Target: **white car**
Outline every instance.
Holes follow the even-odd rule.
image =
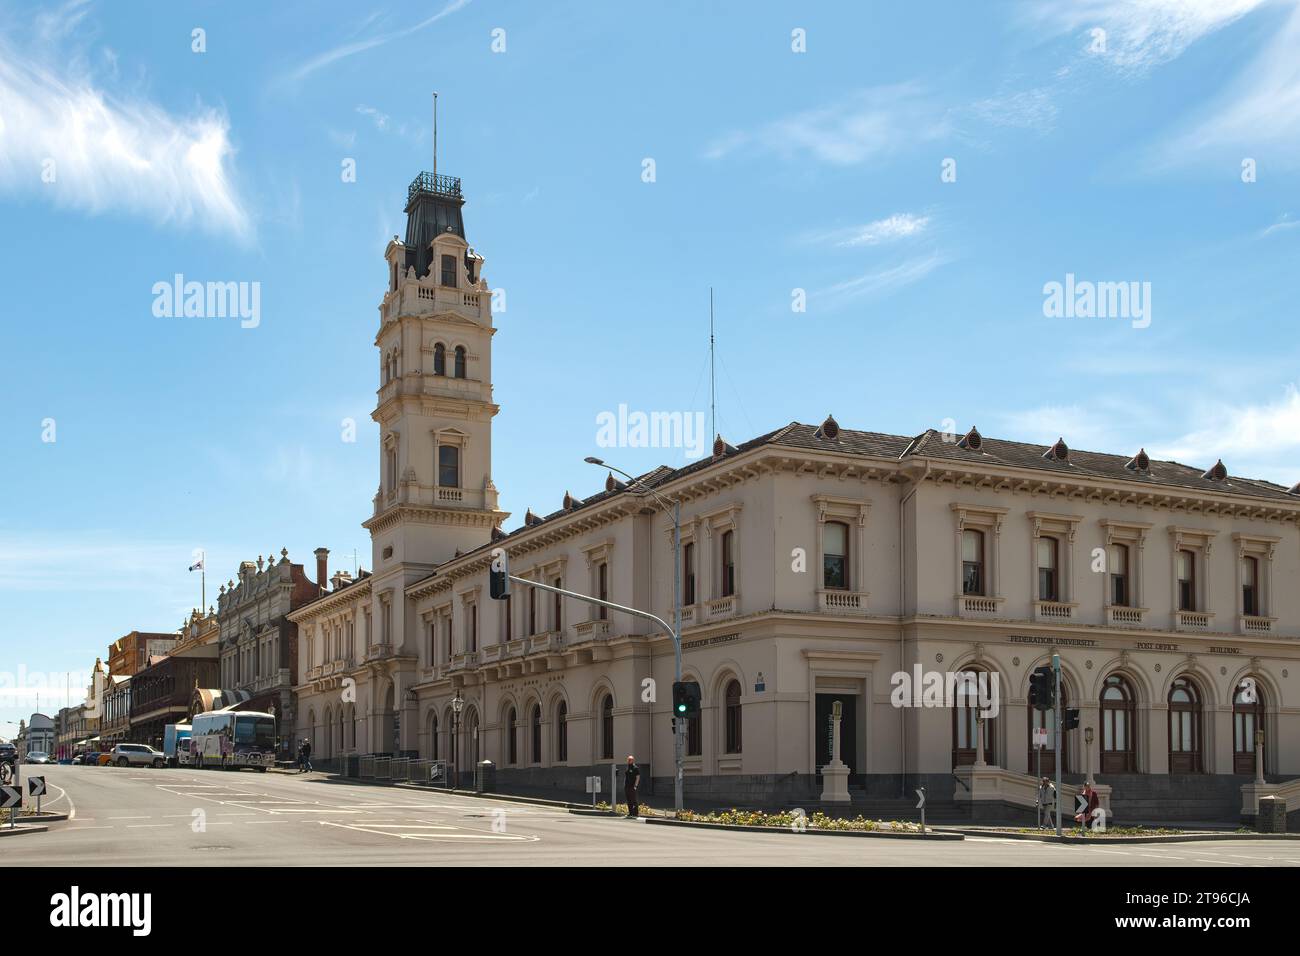
[[[113,750],[110,762],[115,766],[121,767],[134,766],[148,766],[159,768],[165,766],[166,758],[162,752],[148,745],[140,744],[117,744]]]

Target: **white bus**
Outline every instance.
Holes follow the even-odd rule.
[[[238,769],[244,767],[253,767],[263,772],[275,763],[276,749],[276,718],[270,713],[217,710],[196,715],[191,721],[191,763],[198,768]]]

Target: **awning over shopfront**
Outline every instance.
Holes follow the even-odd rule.
[[[251,695],[247,691],[231,689],[201,688],[196,687],[193,692],[190,710],[193,715],[210,711],[230,708],[249,700]]]

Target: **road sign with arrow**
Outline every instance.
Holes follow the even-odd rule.
[[[34,776],[27,779],[28,792],[28,796],[37,797],[42,796],[46,794],[46,789],[45,778],[40,776]]]
[[[12,808],[21,805],[22,801],[22,792],[18,787],[0,786],[0,808]]]

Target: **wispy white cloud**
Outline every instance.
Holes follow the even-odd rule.
[[[885,218],[861,225],[810,235],[806,240],[814,243],[848,247],[875,245],[917,236],[926,230],[930,222],[930,217],[906,213],[896,213]]]
[[[188,116],[173,115],[153,102],[133,96],[117,96],[98,86],[92,76],[66,64],[80,59],[40,43],[20,50],[0,39],[0,190],[48,198],[54,204],[91,213],[118,211],[176,225],[191,225],[248,240],[254,233],[250,215],[232,179],[233,149],[227,116],[214,110],[199,110]],[[78,5],[73,15],[85,15]]]
[[[1078,0],[1064,4],[1056,0],[1039,0],[1025,7],[1033,27],[1058,35],[1079,33],[1081,47],[1122,72],[1142,72],[1175,59],[1198,40],[1227,26],[1263,4],[1267,0]],[[1094,51],[1093,29],[1104,30],[1104,47]]]
[[[873,270],[814,293],[815,297],[824,298],[832,307],[848,301],[865,297],[882,297],[921,280],[950,260],[945,256],[937,252],[911,258],[890,266]]]
[[[1283,213],[1275,222],[1264,229],[1260,234],[1261,238],[1293,229],[1300,225],[1300,221],[1292,217],[1290,213]]]
[[[1290,485],[1300,478],[1300,389],[1293,383],[1287,385],[1278,399],[1270,402],[1237,405],[1219,404],[1201,406],[1196,410],[1197,427],[1171,442],[1149,449],[1153,455],[1194,464],[1212,464],[1221,457],[1234,475],[1266,478]]]
[[[933,104],[915,84],[901,84],[860,91],[830,106],[809,110],[776,120],[750,131],[733,130],[715,139],[704,152],[707,158],[720,159],[742,150],[757,153],[774,153],[790,158],[804,153],[818,161],[839,165],[857,164],[904,147],[935,140],[950,130],[946,112]]]
[[[1121,443],[1115,432],[1114,417],[1097,409],[1074,404],[1049,404],[1033,408],[1006,412],[996,419],[987,433],[1010,440],[1044,444],[1049,444],[1062,437],[1071,448],[1116,453]]]
[[[1059,112],[1050,89],[1041,87],[1017,91],[974,101],[970,107],[971,113],[981,121],[996,126],[1048,131],[1053,128]]]
[[[392,133],[408,139],[420,140],[426,138],[428,132],[424,129],[413,127],[409,124],[404,122],[395,122],[391,116],[372,106],[361,104],[356,107],[357,113],[368,118],[376,129],[382,133]]]
[[[443,9],[419,22],[401,29],[376,34],[347,42],[316,55],[293,69],[282,79],[295,83],[300,82],[313,73],[343,59],[380,46],[420,31],[466,7],[472,0],[452,0]],[[376,19],[373,14],[366,22],[367,27]]]
[[[1245,66],[1227,88],[1182,132],[1177,134],[1157,151],[1157,161],[1163,165],[1179,165],[1198,160],[1220,162],[1252,157],[1261,163],[1281,167],[1300,165],[1300,4],[1289,0],[1292,10],[1258,55]]]
[[[1086,404],[1049,405],[1003,413],[990,433],[1001,437],[1047,444],[1062,436],[1070,447],[1117,454],[1134,454],[1141,445],[1154,458],[1207,468],[1221,458],[1233,475],[1272,481],[1289,486],[1300,479],[1300,389],[1290,383],[1274,401],[1231,404],[1207,400],[1177,407],[1185,424],[1171,423],[1168,411],[1124,396],[1101,393]],[[1192,425],[1179,435],[1177,428]],[[1177,435],[1162,441],[1162,435]]]

